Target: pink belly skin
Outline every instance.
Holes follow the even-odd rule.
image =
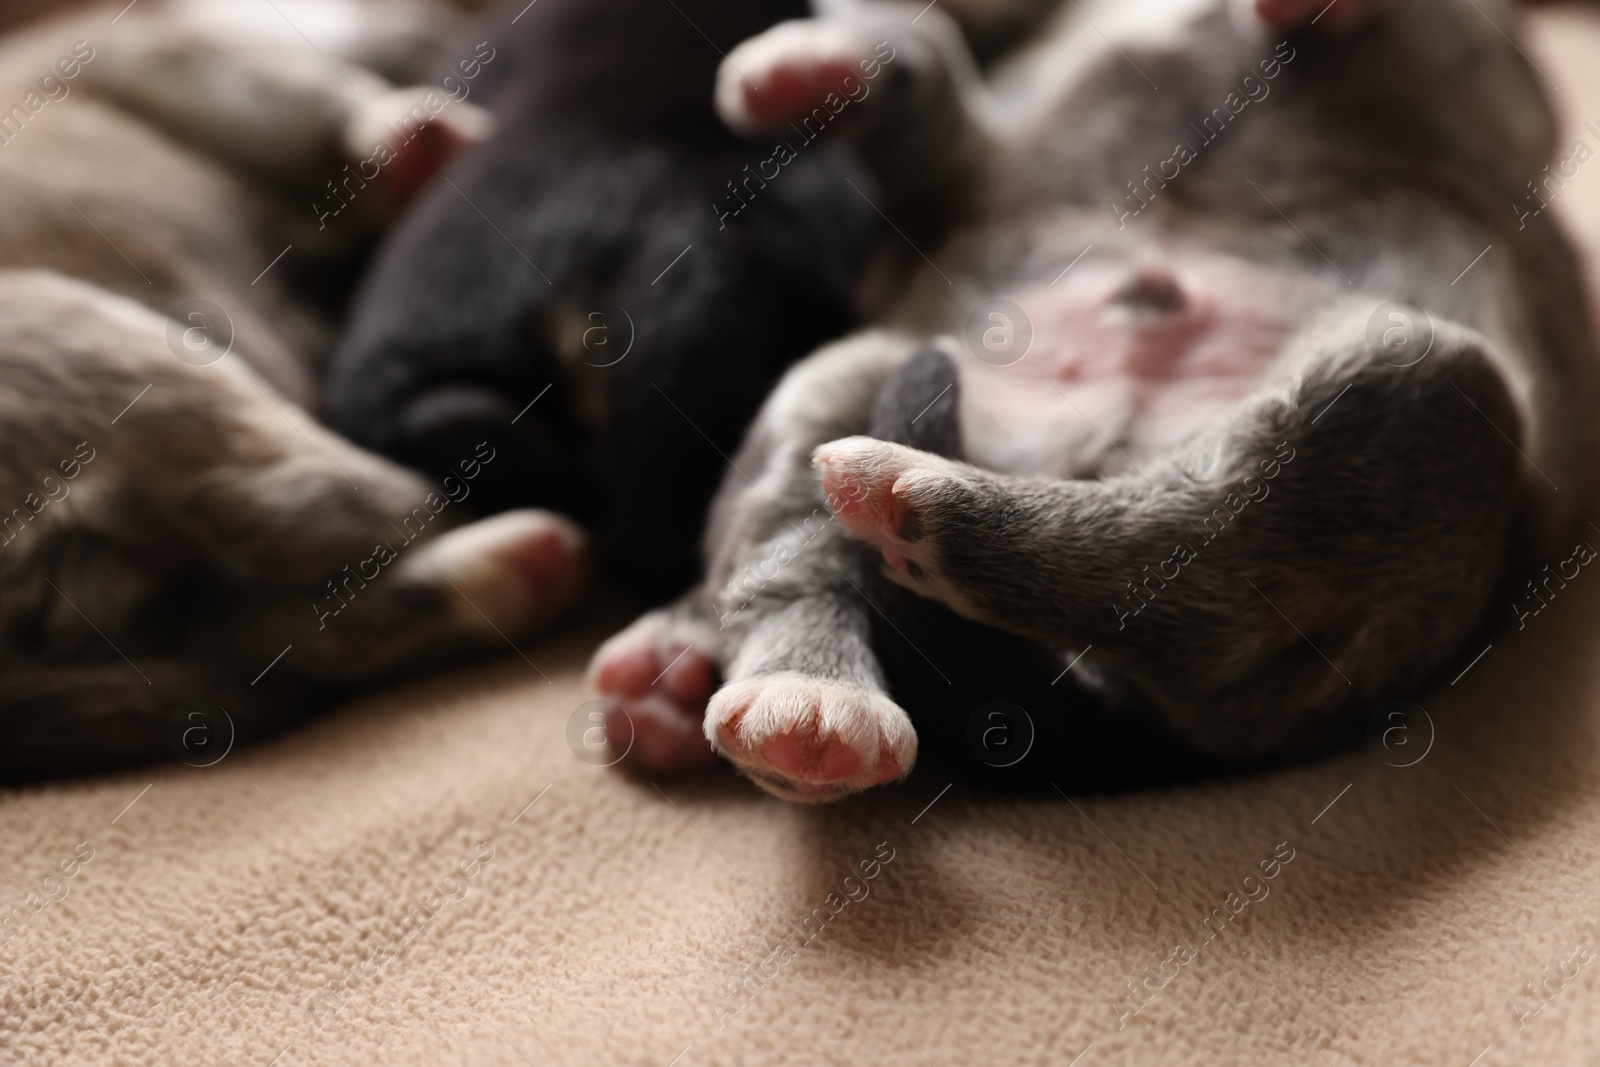
[[[995,318],[998,352],[984,347],[982,322],[961,345],[962,422],[969,455],[974,462],[1009,472],[1083,476],[1128,468],[1130,457],[1166,449],[1211,426],[1256,386],[1273,365],[1289,335],[1330,291],[1322,278],[1265,268],[1235,257],[1190,252],[1139,261],[1082,261],[1056,282],[1013,291],[1004,297],[1022,310],[1033,336],[1024,356],[1003,349],[1007,324],[1020,336],[1028,327]]]

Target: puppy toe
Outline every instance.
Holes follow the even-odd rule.
[[[1235,0],[1235,10],[1238,17],[1247,24],[1253,24],[1273,33],[1290,33],[1312,28],[1333,32],[1348,30],[1364,22],[1373,12],[1377,5],[1374,0]]]
[[[365,180],[380,187],[377,196],[388,210],[398,209],[411,199],[433,176],[443,170],[458,154],[487,138],[494,124],[489,113],[471,102],[454,101],[435,115],[422,101],[434,91],[428,86],[395,89],[373,95],[355,107],[345,126],[343,152],[353,162],[379,168],[374,178]],[[415,115],[428,115],[427,121],[418,128]],[[400,136],[402,130],[410,131],[408,136]]]
[[[528,509],[508,512],[455,529],[422,548],[419,554],[406,562],[409,572],[448,585],[459,595],[456,613],[464,628],[479,631],[487,637],[521,634],[549,621],[569,607],[581,591],[587,578],[589,552],[587,538],[573,522],[555,513]]]
[[[935,563],[937,514],[963,485],[954,465],[940,457],[869,438],[855,437],[822,445],[812,455],[828,505],[841,525],[855,537],[879,549],[890,572],[915,579]]]
[[[896,779],[909,771],[916,756],[916,735],[905,712],[884,694],[848,683],[786,671],[730,683],[717,692],[707,710],[705,732],[714,745],[761,788],[781,798],[808,803],[831,800]]]
[[[604,723],[609,746],[620,756],[649,773],[664,774],[700,770],[715,764],[717,756],[703,734],[705,708],[715,686],[717,671],[704,630],[666,612],[649,614],[602,645],[589,664],[589,684],[611,702]]]
[[[852,86],[861,82],[860,64],[871,56],[871,43],[844,26],[820,20],[799,20],[781,24],[739,46],[727,57],[718,74],[715,102],[722,119],[736,131],[752,134],[778,129],[811,114],[831,94],[848,97]]]

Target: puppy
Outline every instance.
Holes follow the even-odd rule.
[[[792,157],[776,161],[767,142],[756,147],[721,125],[711,105],[721,55],[775,22],[807,13],[806,0],[544,0],[532,9],[522,0],[498,8],[479,32],[497,50],[476,97],[495,115],[495,132],[428,191],[384,244],[358,295],[328,380],[327,413],[332,426],[360,444],[440,476],[476,441],[486,440],[506,458],[479,481],[473,504],[489,509],[531,504],[561,510],[593,526],[605,569],[650,599],[681,592],[696,575],[695,543],[724,462],[784,367],[851,325],[850,293],[878,225],[872,181],[841,143],[812,143],[820,129],[787,131]],[[844,109],[860,110],[872,87],[860,76]],[[829,127],[851,119],[828,114]]]
[[[560,611],[582,582],[584,539],[571,524],[548,513],[516,512],[470,526],[460,522],[476,477],[504,460],[489,443],[471,443],[441,484],[352,446],[310,418],[328,327],[294,283],[371,239],[363,226],[318,227],[310,203],[350,162],[345,141],[391,103],[396,87],[373,71],[433,70],[447,57],[419,55],[458,27],[450,11],[412,2],[287,3],[263,25],[226,0],[89,4],[73,18],[39,23],[0,43],[0,476],[0,777],[7,781],[93,771],[162,756],[192,758],[196,724],[217,753],[299,718],[343,687],[506,641]],[[399,194],[372,188],[368,206]]]
[[[795,116],[763,101],[764,84],[824,87],[840,62],[887,38],[895,48],[894,82],[878,84],[859,142],[892,203],[942,207],[945,239],[904,249],[909,279],[877,328],[820,350],[783,378],[733,462],[713,512],[705,583],[673,608],[646,616],[596,654],[591,678],[614,703],[610,729],[656,771],[698,766],[722,754],[765,790],[798,801],[826,800],[906,775],[923,736],[1005,777],[1090,789],[1315,754],[1358,733],[1371,709],[1462,666],[1467,637],[1522,604],[1554,568],[1588,561],[1600,381],[1586,295],[1572,248],[1552,218],[1525,207],[1554,145],[1542,78],[1514,43],[1510,11],[1474,0],[1417,1],[1074,4],[1044,44],[991,81],[1007,105],[996,111],[936,9],[785,24],[731,52],[719,83],[719,109],[738,128],[773,128]],[[995,702],[1034,750],[996,759],[985,738]]]

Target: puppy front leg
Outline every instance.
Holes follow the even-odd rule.
[[[223,4],[195,9],[216,16],[194,23],[167,14],[132,15],[99,43],[95,60],[82,68],[90,88],[220,159],[277,182],[330,196],[328,210],[338,214],[347,199],[357,202],[368,219],[381,221],[454,153],[487,135],[489,117],[475,105],[426,86],[400,89],[348,57],[317,50],[316,44],[257,39],[248,21],[232,25]],[[356,36],[380,32],[370,26]]]
[[[817,461],[840,523],[880,550],[892,579],[969,617],[1075,653],[1092,646],[1095,660],[1141,685],[1193,742],[1216,752],[1250,755],[1293,744],[1333,711],[1420,685],[1477,624],[1502,566],[1519,479],[1518,416],[1482,338],[1455,326],[1440,326],[1431,354],[1412,367],[1389,366],[1346,329],[1308,344],[1299,374],[1239,410],[1226,428],[1128,476],[1078,481],[1009,477],[869,439],[837,441],[818,449]]]
[[[236,356],[199,367],[175,359],[165,319],[123,298],[46,272],[0,272],[0,379],[20,384],[0,395],[0,423],[16,456],[0,467],[0,490],[19,502],[38,488],[28,470],[60,471],[44,487],[59,496],[39,522],[5,530],[10,567],[27,582],[23,595],[3,580],[6,614],[67,611],[62,648],[84,634],[66,603],[99,603],[94,623],[120,645],[124,634],[160,646],[137,612],[175,572],[206,575],[206,583],[178,582],[162,629],[189,635],[183,649],[217,661],[264,662],[295,642],[292,666],[311,676],[349,678],[387,669],[426,652],[428,643],[496,643],[548,617],[574,599],[583,576],[583,538],[568,522],[548,513],[514,512],[462,526],[474,479],[497,458],[490,448],[460,457],[456,475],[437,486],[340,438],[270,391]],[[64,550],[80,541],[99,548],[82,554]]]
[[[716,97],[718,111],[731,128],[757,139],[772,138],[795,153],[826,132],[846,136],[871,166],[885,193],[884,212],[915,239],[932,235],[971,182],[987,151],[985,92],[975,63],[956,24],[940,10],[912,4],[873,2],[826,17],[782,23],[735,48],[719,70]]]

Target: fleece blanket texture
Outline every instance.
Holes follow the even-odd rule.
[[[599,630],[570,631],[499,662],[372,697],[276,743],[219,759],[0,795],[0,1063],[8,1065],[642,1065],[1233,1065],[1562,1065],[1600,1062],[1600,576],[1587,568],[1537,614],[1461,654],[1460,676],[1384,727],[1373,749],[1270,775],[1113,798],[993,799],[925,770],[895,788],[815,810],[781,804],[728,774],[655,783],[585,762],[582,666]],[[1536,15],[1532,56],[1554,85],[1572,144],[1600,145],[1600,11],[1554,7]],[[1552,204],[1600,252],[1600,168],[1582,168]]]

